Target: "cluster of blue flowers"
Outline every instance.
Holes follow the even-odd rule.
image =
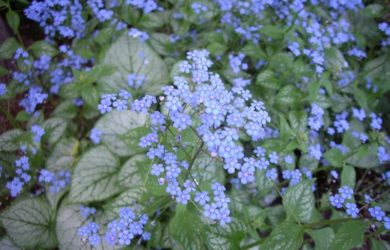
[[[87,222],[89,223],[83,226],[78,229],[78,234],[81,238],[82,241],[87,242],[91,245],[91,246],[96,247],[101,244],[101,238],[99,234],[99,231],[100,227],[97,223],[93,222]]]
[[[38,125],[33,125],[31,128],[31,132],[33,133],[34,137],[33,136],[33,141],[39,143],[41,140],[41,138],[45,133],[44,129]]]
[[[45,33],[49,38],[53,38],[59,35],[65,38],[80,38],[84,36],[85,28],[85,21],[82,14],[83,7],[79,0],[50,0],[40,1],[34,0],[25,11],[25,15],[30,19],[35,21],[39,23]]]
[[[150,233],[143,230],[148,221],[148,216],[144,214],[144,215],[139,216],[130,208],[126,207],[120,209],[119,215],[119,219],[113,221],[108,224],[107,229],[105,236],[106,241],[111,245],[128,246],[130,245],[132,240],[138,236],[139,236],[144,240],[150,240]]]
[[[162,8],[158,6],[156,2],[153,0],[126,0],[125,3],[125,4],[130,5],[134,7],[143,11],[143,13],[147,14],[154,11],[161,11],[162,9]]]
[[[128,92],[124,90],[120,90],[120,92],[116,94],[103,94],[101,97],[100,103],[99,103],[98,107],[97,107],[101,114],[103,114],[109,112],[113,110],[127,110],[129,107],[129,99],[131,99],[131,94]]]
[[[339,188],[338,193],[333,195],[329,195],[329,200],[332,206],[338,209],[344,208],[347,215],[351,216],[353,218],[358,218],[360,211],[355,202],[354,201],[354,192],[351,188],[347,186],[342,186],[344,187]],[[387,230],[390,230],[390,217],[386,216],[385,212],[378,206],[374,206],[372,207],[368,207],[367,211],[370,215],[373,218],[379,222],[384,222],[384,225]],[[365,201],[369,206],[373,199],[365,194]]]
[[[52,172],[48,170],[44,169],[42,169],[39,176],[38,181],[42,184],[48,185],[48,189],[50,193],[58,193],[64,190],[70,184],[71,180],[71,173],[67,170],[60,170],[56,172]]]
[[[382,41],[382,46],[389,46],[390,44],[390,25],[387,23],[380,23],[379,26],[378,26],[381,31],[384,32],[387,37],[387,38]]]
[[[127,82],[130,87],[136,89],[141,87],[144,83],[146,79],[146,76],[142,74],[138,74],[132,73],[128,75]]]
[[[91,207],[84,206],[80,206],[80,215],[81,213],[82,217],[87,218],[91,215],[95,215],[97,211],[95,208]]]
[[[119,218],[112,221],[108,223],[104,237],[105,241],[110,245],[115,246],[128,246],[131,244],[132,240],[138,237],[145,241],[150,240],[151,236],[149,232],[145,231],[145,226],[148,221],[148,216],[144,214],[139,216],[136,212],[139,210],[138,206],[133,206],[136,208],[125,207],[121,208],[119,212]],[[85,226],[81,226],[78,230],[78,234],[81,238],[81,240],[88,242],[91,246],[96,247],[102,243],[102,240],[99,231],[101,229],[99,224],[88,220]],[[88,207],[81,206],[80,211],[81,215],[85,218],[87,218],[96,214],[96,209]]]
[[[150,116],[153,132],[142,138],[139,145],[145,148],[149,148],[147,155],[150,159],[159,160],[151,167],[151,174],[157,176],[161,185],[166,184],[168,193],[180,203],[187,204],[191,199],[191,195],[195,194],[195,201],[202,205],[205,217],[223,224],[230,222],[228,206],[229,199],[223,195],[224,187],[217,182],[211,187],[214,191],[214,202],[209,204],[210,199],[207,191],[195,192],[197,183],[187,179],[182,180],[180,176],[187,176],[193,162],[179,161],[174,152],[170,152],[167,148],[159,143],[159,137],[166,133],[166,129],[171,125],[180,132],[188,129],[192,130],[203,142],[212,157],[219,157],[223,160],[225,169],[232,175],[238,170],[238,176],[242,183],[249,183],[254,181],[255,169],[266,169],[270,162],[264,157],[259,155],[260,159],[244,155],[244,148],[238,143],[240,131],[244,131],[256,141],[269,136],[265,126],[271,119],[260,101],[251,101],[252,97],[250,93],[242,87],[235,86],[230,90],[226,89],[219,76],[209,71],[212,63],[209,57],[209,52],[205,50],[196,50],[187,53],[187,61],[180,62],[179,69],[182,74],[174,77],[173,86],[163,87],[164,96],[160,96],[160,102],[166,115],[157,111],[153,112]],[[132,111],[147,113],[152,104],[156,103],[156,98],[149,96],[135,100],[132,104]],[[271,162],[276,163],[279,157],[274,151],[269,157]],[[200,118],[200,123],[193,119],[195,113]]]
[[[271,21],[280,21],[286,26],[294,26],[298,31],[294,32],[294,36],[287,41],[287,48],[297,57],[303,55],[307,57],[315,67],[316,71],[320,74],[324,71],[325,63],[325,50],[331,46],[338,47],[348,43],[355,43],[356,39],[352,32],[351,25],[346,16],[346,11],[356,11],[364,7],[361,0],[348,1],[348,2],[340,0],[332,1],[312,1],[298,0],[290,2],[276,1],[264,1],[256,0],[252,1],[222,0],[214,0],[220,10],[222,11],[221,22],[234,30],[234,32],[241,36],[243,41],[250,42],[258,44],[261,38],[267,42],[272,42],[272,38],[268,37],[261,37],[259,33],[264,27],[258,24],[260,20],[263,21],[266,15],[266,11],[270,9],[275,12],[275,16],[267,16]],[[356,46],[348,52],[348,55],[357,57],[361,59],[365,58],[366,54],[362,48]],[[312,10],[319,6],[332,9],[330,17],[325,17]],[[383,24],[379,27],[382,31],[387,32],[387,26]],[[307,41],[303,45],[302,40]],[[386,45],[387,40],[382,43]]]
[[[31,178],[30,173],[29,175],[27,171],[30,169],[30,164],[29,159],[27,156],[23,156],[15,160],[15,171],[16,175],[17,176],[13,177],[12,181],[7,182],[6,186],[7,188],[10,192],[11,197],[16,197],[22,190],[24,185],[30,182]]]

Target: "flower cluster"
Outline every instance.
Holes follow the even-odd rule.
[[[93,222],[89,222],[87,225],[83,226],[78,229],[78,234],[81,238],[82,241],[88,241],[89,244],[95,247],[97,247],[101,242],[101,238],[99,235],[99,229],[100,227],[97,223]]]
[[[16,197],[22,190],[23,186],[29,182],[31,178],[31,177],[27,172],[30,168],[30,164],[29,159],[27,156],[23,156],[15,160],[15,171],[16,175],[12,180],[12,181],[7,182],[6,186],[8,190],[9,190],[12,197]]]
[[[129,106],[129,99],[131,98],[131,94],[128,92],[124,90],[120,90],[120,92],[116,94],[103,94],[101,97],[100,103],[99,103],[98,107],[97,107],[101,114],[103,114],[109,112],[113,110],[127,110]]]
[[[346,214],[347,214],[353,218],[358,218],[360,210],[354,202],[353,203],[354,194],[353,190],[347,186],[342,186],[344,187],[339,188],[338,193],[330,196],[329,198],[331,205],[338,209],[345,207]],[[389,222],[390,220],[386,215],[384,211],[378,206],[368,207],[368,212],[370,216],[379,222],[384,222],[385,228],[389,230],[390,228]],[[365,194],[365,201],[368,205],[373,202],[372,198]]]
[[[138,236],[141,236],[143,240],[150,240],[150,233],[144,231],[144,227],[148,221],[148,217],[145,215],[138,216],[131,208],[126,207],[120,209],[119,215],[119,219],[110,222],[107,227],[107,231],[105,235],[105,238],[108,244],[113,245],[125,246],[129,246],[132,240]]]
[[[65,170],[60,170],[56,172],[52,172],[48,170],[44,169],[42,169],[39,176],[38,180],[41,184],[45,184],[48,185],[48,189],[50,193],[58,193],[62,191],[70,184],[71,180],[71,174],[69,171]]]
[[[45,133],[44,129],[38,125],[33,125],[31,128],[31,132],[32,132],[34,136],[33,139],[34,142],[38,142],[38,144],[41,140],[41,138]]]
[[[146,79],[145,75],[141,74],[137,74],[133,73],[128,75],[127,82],[130,87],[136,89],[141,87],[144,83]]]
[[[150,115],[154,131],[141,139],[140,146],[149,148],[147,155],[150,159],[158,159],[151,169],[151,174],[158,177],[160,184],[167,184],[167,192],[180,203],[187,204],[195,190],[196,183],[186,179],[179,181],[181,175],[188,176],[188,172],[194,162],[180,161],[175,154],[162,145],[158,144],[160,133],[164,134],[167,127],[171,126],[179,132],[191,129],[202,141],[212,157],[219,157],[223,160],[225,169],[231,174],[238,172],[238,176],[243,184],[253,182],[255,169],[266,169],[270,163],[263,155],[258,159],[251,156],[245,156],[243,147],[237,142],[240,138],[239,131],[245,131],[255,142],[269,135],[264,127],[271,119],[260,101],[253,101],[250,92],[241,87],[235,86],[230,90],[226,89],[218,75],[208,71],[212,63],[209,59],[209,53],[205,50],[195,50],[187,54],[187,61],[183,61],[179,66],[182,75],[174,77],[173,86],[163,87],[164,97],[160,98],[162,104],[168,115],[163,114],[157,111]],[[196,199],[204,205],[204,213],[205,217],[223,224],[230,221],[229,212],[227,208],[228,200],[223,194],[224,189],[222,185],[217,183],[213,185],[215,203],[208,204],[208,193],[204,191],[195,195]],[[132,110],[145,113],[156,100],[146,96],[144,98],[133,101]],[[270,156],[270,161],[274,163],[278,162],[278,155],[274,151]],[[154,101],[145,102],[145,98]],[[194,119],[196,113],[199,120]],[[225,200],[221,204],[220,200]]]
[[[64,1],[60,0],[50,0],[40,1],[34,0],[26,10],[25,8],[25,13],[28,18],[37,22],[38,22],[48,37],[53,38],[57,35],[59,35],[65,38],[80,38],[84,36],[85,26],[85,21],[82,14],[83,7],[79,0],[68,0]]]

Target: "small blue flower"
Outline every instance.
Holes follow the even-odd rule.
[[[3,83],[0,83],[0,96],[2,96],[6,94],[7,92],[7,85]]]
[[[329,200],[332,206],[336,207],[337,208],[342,208],[343,204],[345,199],[341,196],[338,194],[334,194],[336,195],[331,195],[329,198]]]
[[[352,217],[352,218],[356,218],[358,216],[359,210],[356,205],[355,203],[346,203],[345,205],[346,209],[346,213]]]
[[[354,192],[353,191],[350,187],[346,186],[340,187],[338,191],[342,198],[343,197],[345,199],[352,199],[353,197]]]
[[[385,216],[385,212],[378,206],[374,206],[376,207],[372,207],[368,209],[369,212],[372,217],[374,218],[378,221],[382,221]]]
[[[93,128],[90,133],[89,137],[94,144],[99,144],[101,140],[101,137],[102,133],[99,129]]]

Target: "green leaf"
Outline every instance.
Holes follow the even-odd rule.
[[[10,27],[13,31],[14,33],[18,33],[18,29],[20,24],[20,19],[19,15],[15,12],[11,10],[9,10],[6,14],[6,16],[7,22]]]
[[[207,47],[211,54],[217,56],[217,55],[221,55],[229,48],[226,45],[222,44],[219,42],[211,42]]]
[[[7,236],[5,236],[0,239],[0,250],[20,250],[20,248]]]
[[[348,67],[348,64],[340,50],[334,47],[329,48],[325,49],[326,63],[327,68],[334,72],[334,73],[338,73],[342,71],[343,68]]]
[[[1,44],[0,49],[0,59],[9,59],[13,56],[15,52],[20,46],[16,39],[14,37],[10,37]]]
[[[172,44],[171,44],[169,35],[168,35],[164,33],[160,33],[154,32],[156,33],[151,33],[150,36],[149,44],[158,54],[163,56],[167,56],[171,54],[169,50]]]
[[[267,57],[267,56],[258,44],[251,43],[247,43],[241,50],[243,53],[255,59],[266,59]]]
[[[274,72],[271,70],[267,70],[269,69],[265,70],[256,76],[256,84],[259,85],[260,85],[273,90],[278,90],[280,87],[280,83],[276,77]]]
[[[291,250],[297,250],[301,247],[303,240],[303,231],[302,227],[296,224],[291,222],[285,221],[274,228],[271,234],[267,239],[261,246],[261,249],[274,250],[282,250],[286,249]]]
[[[369,6],[368,4],[364,10],[364,13],[370,17],[375,18],[379,18],[383,16],[383,12],[384,8],[382,5],[378,4],[370,4]]]
[[[340,150],[336,148],[334,148],[327,150],[323,155],[326,160],[329,161],[332,166],[337,167],[342,167],[345,157],[340,151]]]
[[[145,151],[145,149],[140,147],[139,144],[141,138],[152,132],[153,131],[149,128],[151,127],[137,127],[133,129],[132,129],[126,134],[122,136],[121,137],[121,138],[129,148],[131,150],[136,153],[140,153],[144,151]]]
[[[301,96],[300,92],[295,86],[291,85],[287,85],[282,88],[277,95],[276,98],[277,103],[281,105],[290,106],[298,103],[301,98]]]
[[[6,75],[6,73],[7,75],[9,71],[5,68],[1,66],[0,67],[0,77],[2,77]]]
[[[86,219],[81,216],[80,211],[80,205],[73,205],[69,206],[61,206],[57,212],[57,216],[56,231],[59,243],[59,249],[63,250],[86,249],[87,247],[85,243],[81,241],[80,237],[78,234],[78,229],[82,226]]]
[[[240,242],[244,237],[248,229],[247,225],[246,225],[239,219],[232,217],[232,221],[224,226],[216,225],[209,225],[208,230],[206,234],[206,243],[209,249],[238,249]]]
[[[136,155],[130,158],[123,166],[119,174],[118,181],[121,186],[129,188],[129,187],[142,186],[144,181],[143,177],[144,177],[141,173],[141,169],[146,169],[146,173],[150,168],[152,162],[143,154],[139,154],[141,155]]]
[[[119,213],[120,208],[132,206],[133,204],[137,204],[137,206],[140,206],[139,201],[143,194],[145,190],[145,188],[140,185],[141,186],[137,186],[135,185],[131,187],[126,189],[127,190],[116,197],[111,201],[105,205],[105,209]]]
[[[118,159],[113,156],[104,146],[99,146],[90,150],[83,155],[77,164],[73,174],[70,195],[70,202],[86,202],[103,200],[112,196],[120,192],[121,188],[117,185],[118,179],[117,175],[119,170],[119,165]]]
[[[22,110],[23,111],[19,111],[16,117],[16,120],[22,122],[27,122],[30,118],[30,114]]]
[[[367,226],[367,224],[363,221],[358,220],[360,221],[353,221],[347,222],[342,225],[341,226],[337,232],[335,238],[332,243],[329,249],[331,250],[350,249],[361,246],[363,244],[364,240],[364,234],[366,230]]]
[[[91,87],[87,89],[83,89],[81,92],[81,96],[85,102],[85,104],[91,107],[95,108],[98,106],[100,99],[101,94],[100,93],[97,88],[93,87]]]
[[[153,49],[150,48],[147,44],[142,42],[138,39],[129,37],[126,33],[115,41],[108,50],[101,64],[115,67],[115,73],[109,76],[104,77],[99,81],[106,84],[117,91],[121,89],[129,89],[127,82],[128,74],[135,73],[145,75],[146,79],[144,84],[140,90],[142,93],[155,95],[161,93],[161,87],[168,82],[168,69],[164,62]]]
[[[61,118],[48,118],[42,125],[45,131],[44,139],[47,139],[49,144],[53,145],[61,138],[65,131],[67,127],[67,121]]]
[[[172,239],[169,233],[169,228],[167,224],[158,222],[157,223],[154,229],[151,233],[152,233],[151,239],[149,242],[150,246],[155,248],[158,249],[171,249],[173,245]]]
[[[347,185],[348,186],[353,189],[355,187],[356,179],[356,173],[354,167],[347,165],[345,165],[342,170],[341,175],[341,186]]]
[[[324,228],[310,231],[308,233],[313,240],[314,240],[315,246],[315,250],[328,250],[335,236],[335,235],[332,228],[328,227]]]
[[[66,119],[73,119],[77,114],[77,108],[73,101],[68,100],[70,101],[65,101],[59,104],[55,109],[52,114],[52,116],[61,118]]]
[[[55,221],[52,221],[52,212],[50,206],[46,201],[39,198],[32,198],[28,199],[20,200],[14,203],[4,212],[0,215],[1,222],[10,238],[20,247],[36,249],[39,247],[50,248],[54,248],[57,244],[56,233],[55,235],[54,229]]]
[[[307,112],[295,110],[288,113],[288,117],[291,127],[291,129],[297,133],[300,132],[305,132],[307,129]]]
[[[27,49],[33,52],[31,53],[37,57],[39,57],[43,55],[47,55],[53,57],[57,55],[58,54],[58,50],[52,45],[47,42],[48,41],[40,40],[42,41],[37,41],[35,42]]]
[[[19,129],[14,129],[7,131],[0,135],[0,151],[14,151],[18,149],[20,145],[19,145],[18,141],[22,135],[24,133]]]
[[[139,21],[138,25],[139,25],[144,28],[150,29],[151,28],[157,28],[169,23],[171,16],[171,12],[167,11],[162,11],[160,12],[155,12],[142,15],[141,19]]]
[[[126,111],[113,111],[104,115],[104,116],[99,119],[94,127],[102,132],[101,139],[104,144],[114,153],[120,156],[129,156],[139,152],[139,149],[130,148],[127,143],[126,137],[130,132],[133,129],[144,126],[146,122],[146,115],[136,113],[132,111],[124,110]]]
[[[53,151],[49,157],[46,163],[46,168],[49,170],[53,171],[57,171],[63,169],[68,169],[68,170],[72,169],[72,168],[74,161],[74,157],[76,156],[78,149],[79,145],[79,141],[74,138],[64,138],[58,142],[55,147]]]
[[[176,207],[176,212],[174,216],[171,220],[169,224],[169,230],[172,237],[177,243],[179,245],[184,249],[192,250],[193,249],[204,249],[203,245],[205,240],[204,229],[204,223],[200,221],[200,216],[183,206],[181,205]]]
[[[273,188],[274,184],[273,181],[272,181],[265,176],[266,171],[264,170],[260,170],[262,171],[257,170],[255,174],[256,176],[256,180],[255,178],[256,183],[256,187],[260,195],[266,195],[270,193],[270,189]]]
[[[386,242],[382,240],[378,240],[372,237],[368,238],[370,239],[371,247],[372,250],[388,250],[390,249],[390,245]]]
[[[347,163],[355,167],[364,168],[374,168],[380,165],[379,164],[379,163],[377,155],[377,151],[378,145],[374,143],[371,144],[363,145],[357,150],[357,152],[347,159]]]
[[[201,184],[217,182],[224,183],[225,177],[225,173],[223,169],[223,164],[215,158],[213,158],[206,154],[200,154],[195,160],[192,167],[191,172],[192,175],[197,182]]]
[[[259,33],[262,35],[263,35],[268,38],[272,38],[274,40],[281,40],[284,36],[285,31],[279,27],[278,27],[271,25],[265,25],[260,29]]]
[[[286,211],[290,218],[294,220],[298,220],[304,223],[306,223],[310,221],[313,212],[315,208],[315,199],[313,194],[312,187],[313,182],[309,180],[301,181],[301,182],[294,186],[289,187],[283,197],[283,205]]]

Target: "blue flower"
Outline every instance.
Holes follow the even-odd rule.
[[[89,137],[93,143],[94,144],[99,144],[101,140],[101,137],[102,133],[99,129],[93,128],[90,133]]]
[[[6,94],[7,92],[7,85],[3,83],[0,83],[0,96],[2,96]]]
[[[346,209],[346,213],[352,217],[352,218],[356,218],[358,216],[359,210],[356,205],[355,203],[346,203],[345,205]]]
[[[376,207],[372,207],[368,209],[369,212],[371,216],[377,220],[377,221],[381,221],[383,220],[385,216],[385,212],[378,206],[374,206]]]
[[[329,200],[332,206],[336,207],[337,208],[342,208],[343,204],[345,199],[341,196],[338,194],[334,194],[336,195],[331,195],[329,198]]]
[[[11,197],[16,197],[22,190],[24,184],[19,177],[14,177],[12,181],[8,182],[7,182],[6,186],[9,191],[10,191]]]
[[[200,204],[198,205],[205,206],[210,200],[210,196],[209,198],[208,192],[204,191],[200,192],[197,192],[195,195],[194,201],[198,203]]]
[[[98,236],[99,227],[100,229],[99,225],[93,222],[89,222],[87,225],[83,226],[78,229],[78,234],[83,240],[87,240],[91,245],[95,247],[99,245],[101,241],[99,234]]]
[[[38,144],[41,140],[41,137],[45,134],[45,130],[41,127],[38,125],[34,125],[31,127],[31,131],[34,135],[34,139],[33,137],[34,142],[38,142]]]
[[[309,156],[317,160],[320,160],[322,156],[322,154],[321,145],[318,143],[314,145],[310,145],[308,148],[308,150]]]
[[[132,73],[128,75],[127,82],[130,87],[136,89],[141,87],[144,83],[146,79],[146,77],[145,75]]]
[[[96,214],[96,209],[92,207],[80,206],[80,214],[85,218],[89,217],[88,216]]]
[[[173,126],[179,130],[180,131],[181,131],[188,127],[192,125],[192,121],[190,116],[188,115],[189,114],[176,112],[171,115],[171,117],[173,122]]]
[[[345,199],[352,199],[353,197],[354,192],[353,191],[350,187],[346,186],[340,187],[338,191],[342,198],[343,197]]]
[[[277,172],[278,171],[274,168],[267,170],[265,176],[272,181],[276,181],[278,176]]]
[[[230,54],[229,57],[229,62],[231,69],[233,72],[233,73],[237,74],[242,70],[246,70],[248,69],[248,65],[245,63],[243,63],[243,60],[245,56],[243,53],[239,53],[238,55]]]

